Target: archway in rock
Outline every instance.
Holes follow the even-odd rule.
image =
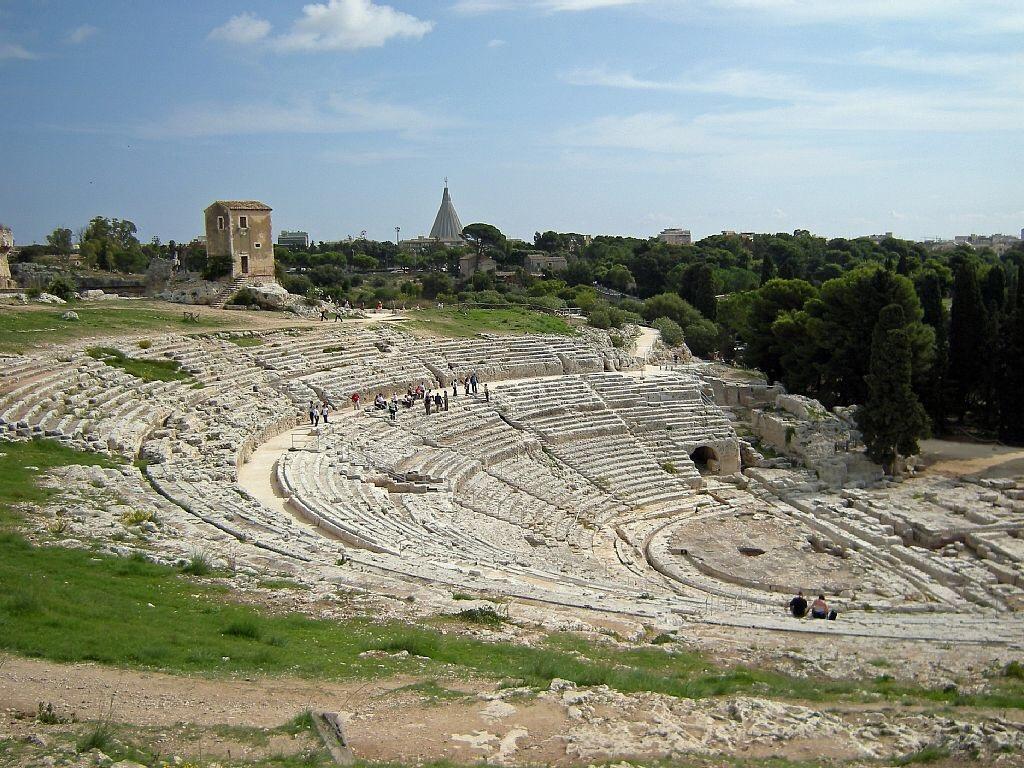
[[[690,457],[696,467],[701,474],[717,474],[719,467],[719,462],[718,457],[714,450],[707,446],[699,446],[690,455]]]

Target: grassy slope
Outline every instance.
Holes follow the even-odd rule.
[[[175,331],[184,333],[221,327],[227,324],[220,319],[201,315],[198,323],[183,321],[181,311],[154,307],[135,301],[106,301],[102,302],[78,302],[56,307],[26,307],[0,306],[0,352],[9,353],[24,351],[45,343],[59,343],[81,338],[96,338],[118,334]],[[61,320],[59,316],[69,308],[79,314],[79,320]]]
[[[518,334],[539,333],[569,335],[573,333],[572,327],[561,317],[527,309],[511,307],[507,309],[472,309],[468,310],[444,309],[429,309],[410,313],[411,319],[404,325],[412,329],[449,337],[470,337],[482,332],[513,335]]]
[[[117,349],[106,347],[92,347],[86,350],[90,356],[105,363],[110,366],[118,368],[146,382],[161,381],[183,381],[193,379],[189,374],[181,370],[181,364],[172,360],[135,358],[127,357]]]
[[[627,650],[595,645],[573,634],[552,634],[543,647],[483,642],[429,628],[357,619],[339,622],[310,619],[300,615],[272,615],[230,602],[229,591],[140,559],[119,559],[85,550],[31,546],[10,527],[18,519],[11,503],[39,503],[50,493],[37,487],[38,470],[69,463],[110,463],[98,456],[79,454],[49,442],[0,445],[0,512],[9,526],[0,536],[0,648],[24,655],[65,662],[94,661],[115,666],[208,674],[265,674],[337,679],[388,676],[399,672],[437,675],[446,670],[545,687],[556,676],[584,685],[605,684],[622,691],[654,691],[679,696],[704,697],[738,692],[808,701],[876,697],[1004,707],[1024,707],[1024,682],[1013,679],[1001,680],[994,693],[962,698],[954,691],[932,691],[881,680],[871,683],[846,683],[808,680],[743,668],[722,669],[698,653],[665,653],[662,647],[639,647]],[[361,652],[372,649],[409,652],[426,660],[405,657],[359,658]]]

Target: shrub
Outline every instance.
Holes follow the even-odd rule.
[[[671,462],[666,461],[661,464],[661,468],[667,473],[672,474],[676,474],[677,470],[674,464]]]
[[[258,298],[254,292],[248,288],[240,288],[231,298],[228,303],[235,306],[251,306],[259,304]]]
[[[76,751],[79,753],[84,753],[95,749],[105,753],[111,752],[113,745],[113,735],[109,725],[106,723],[101,723],[81,736],[76,743]]]
[[[684,332],[686,344],[695,355],[702,357],[709,357],[716,349],[718,337],[718,328],[712,321],[704,319],[687,326]]]
[[[65,518],[59,517],[47,526],[47,529],[50,534],[57,536],[62,536],[70,530],[70,522]]]
[[[139,348],[144,350],[148,349],[152,347],[152,341],[148,339],[139,340],[138,345]]]
[[[493,608],[489,606],[483,606],[464,610],[455,614],[455,617],[465,622],[488,626],[500,626],[506,621],[507,617],[501,614]]]
[[[659,317],[653,321],[652,327],[659,331],[663,342],[670,347],[676,347],[683,343],[684,337],[684,333],[682,327],[675,321],[667,317]]]
[[[52,280],[47,288],[47,292],[52,294],[66,301],[72,300],[75,295],[75,285],[69,278],[62,276],[57,276]]]
[[[1004,669],[1003,673],[1005,677],[1024,680],[1024,664],[1016,660],[1010,662]]]
[[[157,523],[157,518],[156,514],[150,511],[133,510],[125,513],[121,516],[121,522],[126,527],[136,526],[145,523]]]
[[[61,725],[75,722],[76,718],[74,712],[69,716],[64,716],[57,712],[53,704],[49,702],[39,702],[37,708],[36,722],[46,725]]]
[[[195,576],[204,576],[210,574],[213,570],[212,562],[208,554],[202,551],[197,550],[193,551],[188,561],[181,569],[183,573]]]
[[[231,274],[232,268],[232,258],[229,254],[213,255],[208,258],[201,274],[205,280],[216,280]]]

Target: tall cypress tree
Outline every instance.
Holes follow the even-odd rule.
[[[760,285],[762,286],[772,279],[776,276],[776,268],[773,260],[769,252],[766,250],[763,255],[762,260],[760,274]]]
[[[933,328],[935,336],[935,352],[931,370],[926,386],[922,390],[923,403],[932,420],[935,433],[944,433],[946,420],[945,399],[946,380],[948,373],[948,356],[947,313],[942,302],[940,279],[936,273],[929,271],[921,276],[916,286],[923,312],[923,321]]]
[[[858,411],[858,423],[863,433],[869,459],[881,464],[889,474],[895,471],[898,458],[918,453],[918,438],[927,433],[927,416],[912,387],[911,376],[911,348],[902,307],[893,303],[885,307],[880,314],[872,335],[870,368],[867,377],[868,399]]]
[[[715,320],[717,312],[717,288],[713,269],[707,264],[701,264],[695,274],[695,283],[693,291],[693,305],[708,319]]]
[[[1001,313],[1005,307],[1006,287],[1006,275],[1001,265],[995,264],[990,267],[981,282],[980,288],[985,306],[990,315]]]
[[[1020,445],[1024,443],[1024,357],[1024,265],[1017,270],[1017,289],[1002,330],[1002,338],[1000,348],[1000,358],[1002,374],[999,390],[1000,399],[999,408],[999,435],[1002,440]]]
[[[986,340],[987,323],[986,313],[974,265],[964,260],[957,268],[954,279],[949,339],[949,410],[957,414],[961,419],[977,400],[984,381],[978,369],[982,359],[979,351]]]

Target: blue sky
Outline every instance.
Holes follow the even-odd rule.
[[[95,214],[130,218],[145,238],[186,240],[200,233],[202,208],[217,198],[258,198],[273,206],[275,229],[306,229],[318,240],[366,233],[379,240],[429,231],[447,175],[462,222],[488,221],[512,236],[530,237],[538,229],[651,236],[669,225],[692,229],[697,237],[727,229],[775,232],[804,228],[832,237],[893,231],[910,238],[993,232],[1020,233],[1024,218],[1024,2],[1011,0],[379,0],[156,2],[152,0],[0,0],[0,70],[4,114],[0,121],[0,220],[12,227],[18,243],[40,240],[57,224],[77,229]]]

